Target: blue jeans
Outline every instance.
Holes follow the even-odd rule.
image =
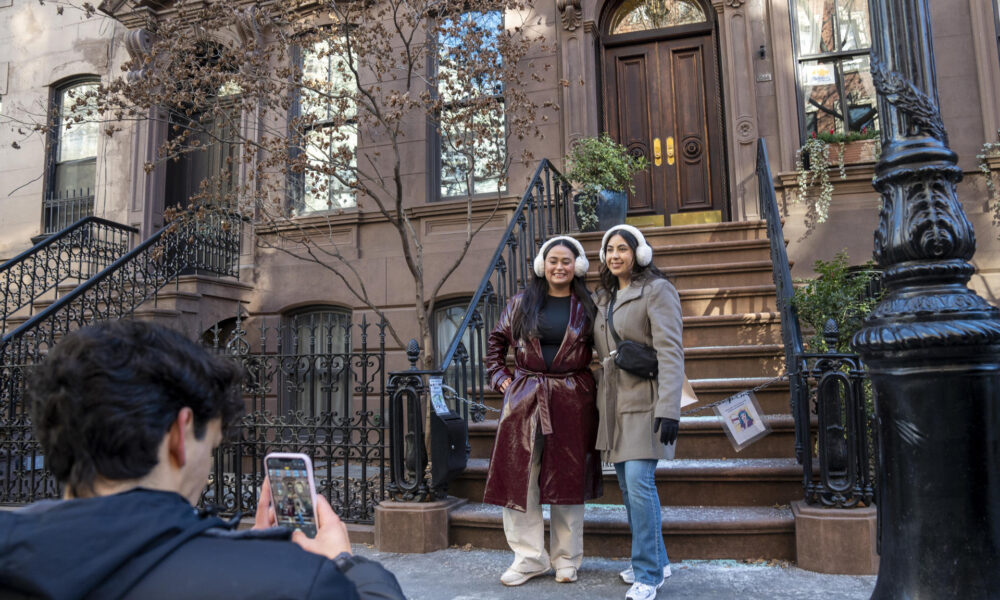
[[[636,581],[655,586],[663,580],[663,567],[669,564],[662,533],[662,521],[660,505],[655,480],[656,460],[632,460],[614,464],[632,535],[632,549],[631,562]]]

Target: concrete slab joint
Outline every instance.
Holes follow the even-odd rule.
[[[374,540],[376,549],[382,552],[407,553],[426,553],[446,549],[449,545],[449,512],[468,501],[464,499],[450,497],[434,502],[399,502],[387,500],[380,503],[375,510]]]
[[[806,570],[829,574],[856,575],[873,575],[878,572],[879,558],[876,552],[876,507],[845,509],[829,508],[810,505],[801,500],[792,503],[792,510],[795,520],[797,566]]]

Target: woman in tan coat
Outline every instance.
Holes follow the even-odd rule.
[[[597,449],[603,451],[605,460],[614,464],[632,532],[632,565],[620,574],[624,582],[633,584],[625,597],[629,600],[651,600],[670,573],[669,562],[663,540],[660,504],[655,481],[657,460],[673,458],[679,423],[682,386],[684,381],[681,308],[677,290],[652,263],[652,251],[639,229],[622,224],[611,229],[603,237],[601,251],[601,284],[594,297],[599,311],[595,321],[595,345],[602,368],[597,400],[599,415]],[[655,350],[657,366],[653,378],[635,375],[618,367],[613,360],[616,352],[615,332],[618,339],[637,342]],[[609,308],[612,313],[613,334],[609,326]]]

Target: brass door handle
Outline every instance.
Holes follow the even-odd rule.
[[[668,165],[673,165],[675,161],[675,157],[674,138],[671,136],[667,138],[667,159]]]
[[[654,166],[660,166],[662,162],[661,147],[661,142],[659,138],[654,138],[653,145]]]

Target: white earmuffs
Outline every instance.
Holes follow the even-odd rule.
[[[652,262],[653,254],[652,249],[646,241],[642,233],[634,226],[624,224],[615,226],[607,231],[603,237],[599,253],[601,262],[605,264],[605,248],[610,237],[623,230],[633,235],[636,239],[638,244],[635,250],[636,260],[637,264],[643,267],[647,266]]]
[[[583,247],[577,240],[569,236],[556,236],[546,241],[541,247],[533,262],[533,267],[535,275],[540,278],[545,277],[545,266],[544,261],[545,254],[549,247],[556,241],[563,240],[570,242],[577,249],[577,255],[575,260],[574,275],[579,278],[585,276],[590,266]]]

